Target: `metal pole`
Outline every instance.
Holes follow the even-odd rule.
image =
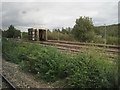
[[[107,42],[106,33],[106,24],[104,24],[105,26],[105,46]]]
[[[21,40],[22,38],[22,31],[21,33]]]
[[[58,42],[59,40],[59,29],[58,31]]]

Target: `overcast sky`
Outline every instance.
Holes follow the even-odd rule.
[[[108,2],[94,2],[96,1],[92,2],[74,2],[70,1],[72,2],[33,2],[2,2],[2,29],[7,29],[10,24],[14,25],[17,29],[21,29],[23,31],[28,31],[26,30],[30,27],[43,27],[47,28],[51,30],[55,28],[69,27],[73,27],[75,24],[75,20],[81,16],[88,16],[92,18],[93,20],[93,24],[96,26],[107,24],[107,25],[114,24],[118,23],[118,4],[117,0],[116,1],[116,2]]]

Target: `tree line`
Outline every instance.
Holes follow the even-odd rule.
[[[21,36],[21,31],[16,29],[13,25],[10,25],[7,30],[3,31],[2,33],[3,37],[12,38],[20,38]]]
[[[117,44],[118,42],[118,26],[117,24],[113,25],[109,25],[105,27],[106,26],[94,26],[92,19],[93,18],[87,17],[82,17],[82,16],[77,19],[76,18],[75,25],[74,24],[73,28],[68,27],[66,28],[62,27],[61,31],[60,29],[53,29],[53,31],[48,30],[48,39],[59,40],[75,41],[86,42],[100,43],[104,43],[106,38],[107,42],[107,44]],[[11,38],[21,38],[21,31],[16,29],[13,25],[11,25],[7,28],[9,29],[5,31],[2,32],[4,33],[2,33],[4,37]],[[28,38],[27,33],[23,32],[23,38]],[[105,29],[107,29],[106,31],[105,33]],[[105,38],[105,34],[106,32],[106,36]]]
[[[105,43],[105,40],[106,39],[107,42],[106,43],[109,44],[118,44],[118,24],[109,25],[105,26],[104,25],[102,26],[94,26],[92,19],[93,18],[85,17],[86,16],[82,17],[82,15],[80,18],[76,19],[76,20],[75,24],[73,28],[68,27],[66,28],[62,28],[61,32],[59,29],[54,29],[53,32],[50,32],[49,30],[48,37],[51,39],[58,40],[58,37],[60,40],[75,41],[86,42],[99,43],[103,43],[101,44]],[[105,33],[106,33],[106,37],[105,38]]]

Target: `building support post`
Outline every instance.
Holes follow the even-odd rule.
[[[45,30],[46,32],[45,36],[47,41],[47,30]]]

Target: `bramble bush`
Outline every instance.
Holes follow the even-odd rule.
[[[55,48],[51,47],[45,47],[35,44],[23,42],[14,42],[4,39],[3,42],[3,55],[5,59],[15,63],[19,63],[22,70],[35,74],[38,78],[39,78],[49,82],[53,82],[59,80],[64,79],[64,81],[66,85],[66,87],[79,88],[110,88],[117,87],[117,78],[118,80],[117,66],[115,63],[111,63],[109,59],[101,56],[97,52],[92,50],[90,51],[85,51],[82,53],[77,54],[79,55],[70,55],[59,51]]]

